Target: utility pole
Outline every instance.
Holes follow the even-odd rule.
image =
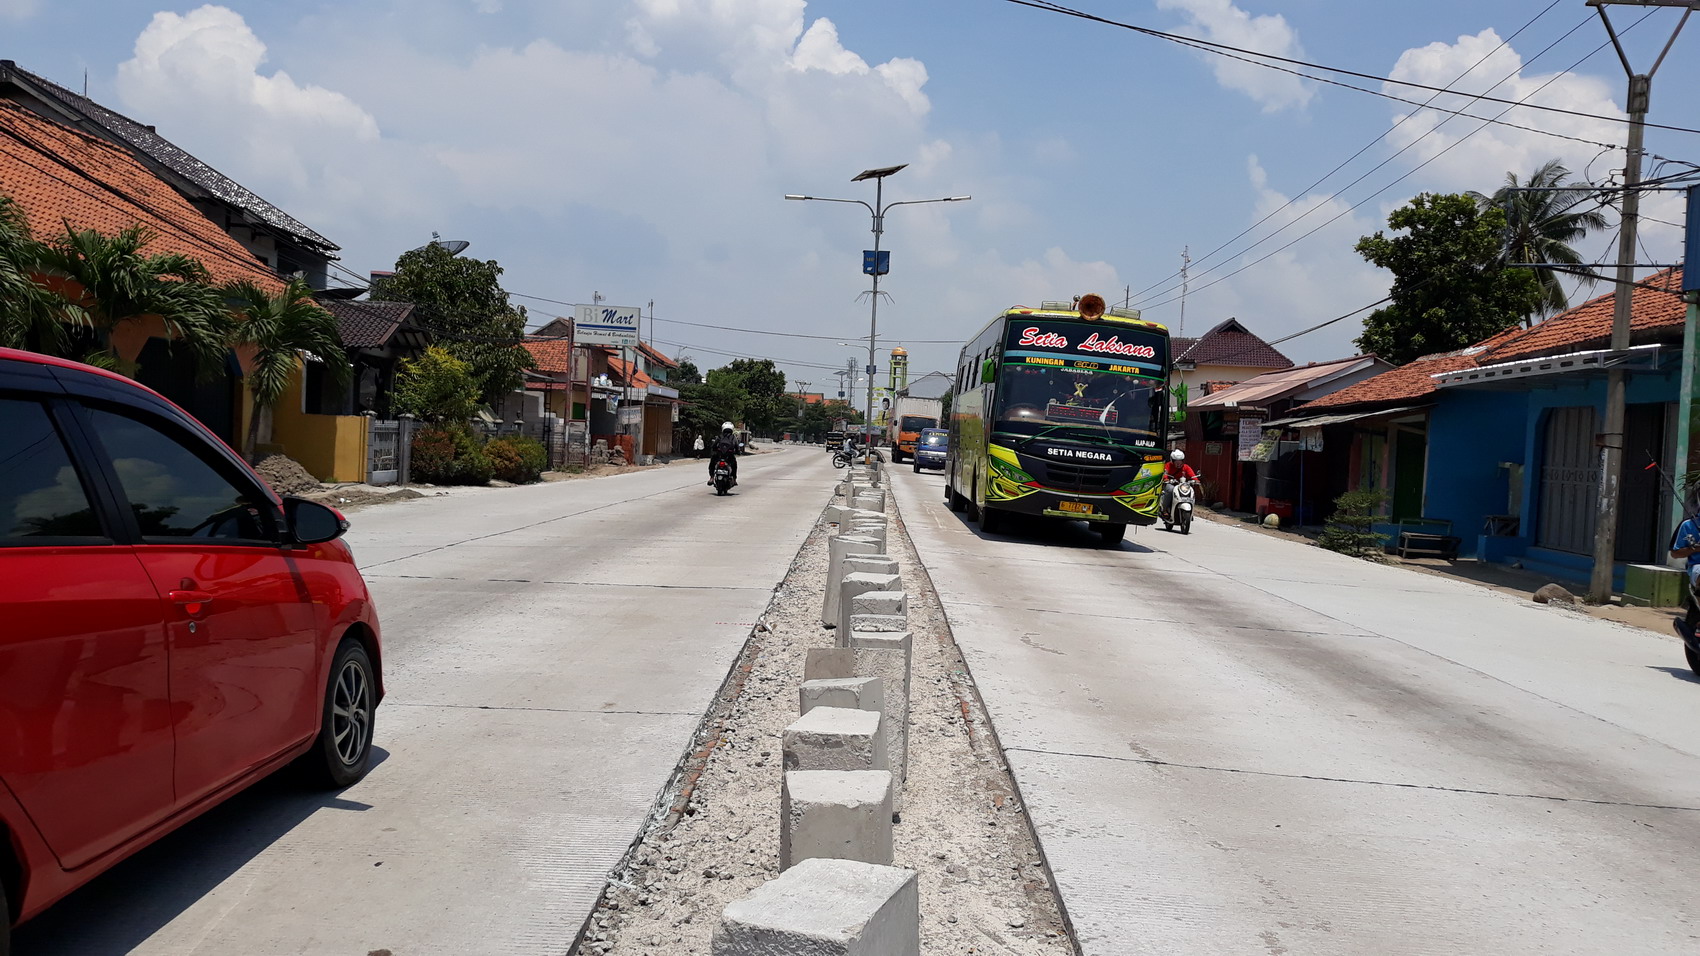
[[[1182,291],[1180,301],[1179,321],[1176,336],[1184,336],[1184,329],[1186,302],[1189,290],[1190,246],[1183,246],[1181,275],[1182,283]]]
[[[1637,243],[1639,195],[1646,116],[1649,111],[1651,81],[1700,0],[1587,0],[1587,5],[1595,7],[1628,76],[1627,109],[1629,116],[1629,134],[1624,171],[1624,189],[1610,351],[1619,354],[1630,347],[1633,294]],[[1589,593],[1591,603],[1608,604],[1613,592],[1626,405],[1626,371],[1615,364],[1608,369],[1605,427],[1599,436],[1600,462],[1595,543]],[[1605,8],[1616,5],[1680,7],[1684,13],[1651,68],[1644,74],[1635,71]]]

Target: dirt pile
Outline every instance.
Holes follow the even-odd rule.
[[[256,472],[280,495],[300,495],[321,490],[321,483],[296,461],[282,454],[275,454],[265,458],[255,466]]]

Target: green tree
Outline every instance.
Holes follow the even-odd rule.
[[[734,377],[724,374],[718,369],[710,372],[706,382],[680,386],[680,397],[683,403],[676,433],[682,431],[686,437],[684,447],[692,447],[696,439],[702,439],[706,449],[724,421],[736,424],[742,419],[747,395]]]
[[[70,325],[93,330],[97,351],[85,359],[134,377],[138,364],[120,354],[127,350],[114,338],[134,342],[137,336],[145,337],[149,319],[156,316],[169,338],[188,347],[206,373],[214,373],[226,354],[227,307],[222,291],[211,284],[207,269],[195,258],[179,253],[144,254],[155,235],[138,225],[108,237],[93,230],[69,231],[45,245],[38,265],[49,287],[58,290],[65,301],[58,311]]]
[[[709,372],[709,381],[720,380],[728,386],[741,389],[745,396],[742,409],[742,416],[748,428],[759,434],[772,436],[795,420],[796,409],[794,402],[786,393],[786,378],[771,359],[740,358],[732,361],[722,368]]]
[[[1504,263],[1541,263],[1544,267],[1534,269],[1542,291],[1538,309],[1528,317],[1531,325],[1535,314],[1547,316],[1570,307],[1560,278],[1563,274],[1550,266],[1562,266],[1583,274],[1585,283],[1590,285],[1598,279],[1583,264],[1583,257],[1572,247],[1592,230],[1604,229],[1608,221],[1597,208],[1577,208],[1593,201],[1589,193],[1562,189],[1572,174],[1558,159],[1546,162],[1521,183],[1514,172],[1507,171],[1505,184],[1490,197],[1477,192],[1468,193],[1483,211],[1496,208],[1504,211],[1506,222],[1502,251]]]
[[[370,297],[374,300],[398,300],[417,304],[422,320],[445,349],[470,366],[479,401],[487,405],[495,404],[505,395],[521,387],[525,370],[536,367],[530,353],[521,347],[526,315],[524,308],[512,306],[498,280],[503,271],[498,263],[456,255],[434,243],[403,254],[397,261],[394,275],[374,282]]]
[[[69,338],[59,317],[55,299],[33,277],[39,271],[44,249],[33,237],[21,210],[10,197],[0,195],[0,346],[64,355],[69,346]]]
[[[670,383],[677,387],[688,384],[701,384],[703,379],[701,374],[695,363],[687,359],[681,359],[678,367],[669,377]]]
[[[227,340],[245,366],[245,376],[254,404],[244,445],[244,454],[252,460],[259,444],[270,437],[272,411],[300,369],[303,354],[319,362],[337,385],[346,385],[351,373],[335,318],[311,299],[312,290],[302,280],[294,279],[275,295],[253,282],[239,282],[226,289],[232,308]]]
[[[1530,271],[1505,267],[1501,252],[1506,215],[1500,209],[1481,210],[1473,199],[1463,194],[1422,194],[1389,215],[1388,226],[1403,233],[1389,237],[1380,231],[1357,242],[1356,251],[1370,262],[1393,273],[1390,303],[1366,318],[1357,347],[1395,364],[1404,364],[1426,354],[1459,350],[1515,325],[1537,308],[1542,292]]]
[[[397,414],[411,414],[425,423],[463,425],[477,413],[480,403],[477,383],[470,365],[442,347],[433,346],[416,359],[403,361],[397,374],[393,404]]]

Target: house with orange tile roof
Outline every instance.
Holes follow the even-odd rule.
[[[1239,510],[1278,514],[1284,522],[1293,519],[1301,501],[1302,482],[1285,449],[1277,448],[1273,461],[1252,461],[1247,454],[1261,434],[1262,422],[1284,415],[1289,409],[1364,381],[1393,367],[1374,355],[1358,355],[1274,370],[1212,390],[1190,401],[1186,410],[1184,447],[1190,462],[1207,476],[1207,488],[1220,500]]]
[[[1610,350],[1614,295],[1610,291],[1528,329],[1511,328],[1468,349],[1418,360],[1302,406],[1271,425],[1318,437],[1314,444],[1344,447],[1347,455],[1330,466],[1335,487],[1380,489],[1391,495],[1390,519],[1421,518],[1448,524],[1461,555],[1519,564],[1563,580],[1586,582],[1591,574],[1602,457],[1596,437],[1603,428],[1607,370],[1626,369],[1628,393],[1617,539],[1619,574],[1624,564],[1664,563],[1676,509],[1663,477],[1674,470],[1685,306],[1680,266],[1642,279],[1631,289],[1631,344],[1623,351]]]
[[[48,120],[10,103],[0,101],[0,190],[15,200],[32,232],[47,241],[69,229],[112,235],[138,225],[151,235],[146,254],[178,253],[200,260],[216,283],[248,280],[273,293],[284,289],[283,279],[129,151],[99,137]],[[227,355],[223,375],[205,378],[186,349],[173,347],[165,327],[156,319],[141,318],[121,323],[110,334],[111,347],[124,361],[137,364],[136,379],[177,403],[228,442],[243,434],[254,405],[242,384],[243,362],[234,352]],[[303,370],[273,410],[273,443],[260,449],[286,452],[319,478],[329,480],[364,480],[367,476],[369,443],[368,421],[363,417],[309,413]]]

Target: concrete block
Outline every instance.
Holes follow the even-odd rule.
[[[835,504],[828,504],[824,510],[822,520],[828,523],[835,524],[842,524],[847,514],[852,510],[846,506]]]
[[[894,775],[884,771],[793,771],[783,774],[780,826],[780,871],[786,870],[802,860],[819,858],[850,860],[889,866],[893,861],[892,828]]]
[[[842,595],[839,609],[840,623],[834,642],[835,646],[848,646],[848,636],[854,629],[851,619],[858,615],[900,616],[907,620],[907,610],[906,595],[899,589],[861,591],[855,594],[846,592]]]
[[[851,524],[851,533],[857,535],[874,539],[878,546],[878,553],[887,554],[888,534],[886,525],[882,522],[858,521]]]
[[[853,860],[804,859],[724,909],[712,941],[711,956],[921,956],[918,891],[916,872]]]
[[[799,714],[806,714],[816,707],[835,707],[883,713],[882,677],[858,676],[841,678],[805,680],[799,689]]]
[[[907,735],[910,711],[912,664],[912,639],[910,633],[870,632],[852,631],[850,635],[853,671],[857,676],[881,678],[882,723],[890,769],[899,782],[906,780],[907,764]]]
[[[847,678],[856,676],[855,661],[855,652],[849,648],[807,648],[804,671],[804,681]]]
[[[783,766],[785,770],[890,770],[885,737],[881,727],[882,714],[875,712],[833,707],[816,707],[786,727],[783,733]]]
[[[855,632],[905,632],[909,630],[907,616],[892,614],[852,614],[850,621],[850,631]]]
[[[870,573],[896,575],[900,572],[896,560],[881,554],[849,554],[843,560],[840,568],[841,574],[856,573]]]
[[[883,514],[885,512],[886,498],[884,492],[876,491],[863,491],[855,496],[852,502],[853,506],[859,509],[879,512]]]
[[[870,536],[841,533],[828,541],[829,549],[828,586],[823,597],[822,624],[831,627],[837,627],[840,619],[839,605],[841,593],[835,583],[842,580],[845,574],[842,564],[844,558],[852,554],[865,555],[881,554],[883,549],[881,542]]]
[[[846,573],[837,579],[839,592],[838,615],[834,623],[842,632],[849,632],[849,616],[854,613],[898,613],[888,609],[888,602],[878,602],[863,609],[853,608],[853,600],[859,595],[870,592],[901,591],[901,578],[895,574],[876,574]],[[843,641],[836,641],[841,647]]]

